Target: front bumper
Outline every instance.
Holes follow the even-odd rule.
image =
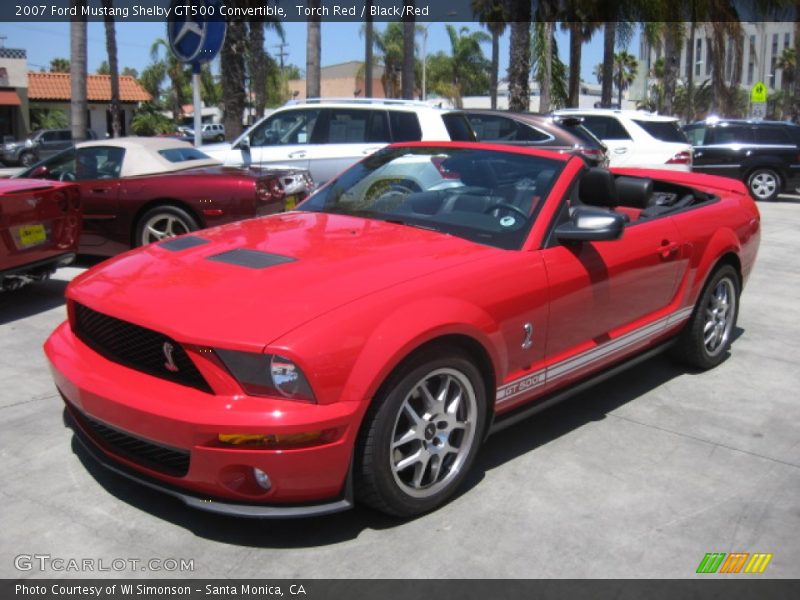
[[[351,508],[350,464],[357,425],[358,407],[349,402],[321,405],[232,394],[210,394],[140,372],[105,359],[81,342],[64,322],[44,344],[54,380],[65,401],[77,437],[103,465],[142,484],[177,497],[191,507],[242,517],[290,517],[320,515]],[[222,433],[285,435],[324,430],[337,432],[335,436],[317,445],[279,449],[220,446],[216,437]],[[253,476],[254,467],[266,472],[272,484],[268,491],[260,487]],[[180,473],[166,468],[174,454],[187,456],[185,467]],[[110,435],[100,435],[87,422],[109,430]],[[131,443],[145,448],[131,452]]]

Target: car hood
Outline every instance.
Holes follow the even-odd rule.
[[[299,326],[349,302],[423,276],[502,251],[452,236],[377,220],[309,212],[294,212],[234,223],[195,233],[188,239],[204,241],[186,249],[168,250],[162,242],[123,254],[84,273],[69,286],[68,297],[95,310],[160,331],[182,342],[256,351]],[[181,247],[187,238],[176,238]]]

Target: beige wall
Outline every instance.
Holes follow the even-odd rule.
[[[360,94],[356,97],[364,97],[364,80],[361,78],[356,79],[351,77],[341,78],[323,79],[321,83],[321,93],[322,97],[338,97],[349,98],[354,97],[354,90],[360,90]],[[296,99],[304,99],[306,96],[306,83],[304,79],[290,80],[288,83],[290,94],[298,92]],[[373,97],[378,98],[384,98],[385,94],[381,80],[373,78]]]
[[[0,58],[0,67],[6,70],[7,80],[0,82],[0,87],[24,88],[28,87],[27,76],[28,71],[26,59],[20,59]]]

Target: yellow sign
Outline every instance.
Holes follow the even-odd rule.
[[[44,226],[40,224],[35,224],[31,225],[26,225],[19,228],[18,233],[21,245],[24,247],[35,245],[44,242],[46,239],[46,231]]]
[[[767,103],[767,88],[764,83],[759,81],[752,87],[751,92],[751,103]]]

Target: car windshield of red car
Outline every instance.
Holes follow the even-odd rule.
[[[437,231],[479,243],[505,249],[520,249],[546,197],[565,164],[561,161],[532,155],[472,148],[436,147],[390,147],[375,153],[330,182],[300,206],[299,210],[333,213],[380,220]]]

